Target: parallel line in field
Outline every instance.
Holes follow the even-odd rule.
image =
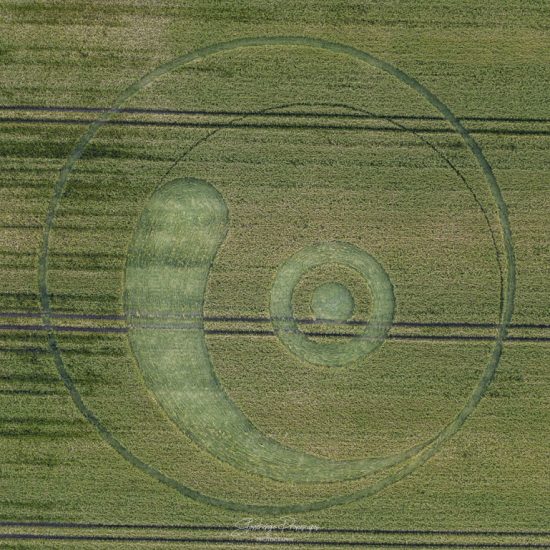
[[[54,390],[37,390],[15,389],[0,389],[0,395],[31,395],[36,396],[41,395],[39,396],[45,395],[43,396],[52,395],[59,395],[60,393]],[[1,352],[5,350],[0,349]]]
[[[0,353],[12,353],[35,354],[51,355],[51,348],[20,347],[0,347]],[[69,348],[60,348],[65,353],[74,353],[78,355],[93,355],[97,356],[102,355],[107,355],[112,358],[116,355],[110,350],[106,350],[90,352],[81,349]],[[35,382],[32,377],[25,381]],[[120,352],[116,356],[122,355]],[[6,380],[10,380],[9,376]],[[58,382],[56,378],[55,382]]]
[[[48,354],[52,352],[46,348],[28,347],[0,347],[0,353],[39,353]]]
[[[64,319],[93,320],[105,320],[122,321],[126,319],[126,316],[106,314],[75,314],[65,313],[60,314],[54,313],[50,316],[53,318]],[[39,312],[11,312],[4,311],[0,313],[0,318],[34,318],[38,319],[42,318],[42,314]]]
[[[42,424],[43,426],[70,425],[79,425],[85,420],[77,419],[79,420],[67,419],[50,419],[42,417],[0,417],[0,424]]]
[[[441,322],[423,322],[401,321],[391,324],[397,327],[424,328],[465,328],[498,329],[501,325],[494,323]],[[53,313],[50,317],[58,319],[125,321],[126,315],[108,314]],[[202,318],[204,322],[271,323],[271,319],[267,317],[243,316],[206,316]],[[341,326],[366,326],[370,324],[366,321],[354,320],[335,322],[325,320],[321,321],[313,319],[302,319],[298,318],[295,322],[308,325],[324,325],[333,324]],[[41,319],[43,315],[39,312],[0,311],[0,318],[30,318]],[[546,330],[550,329],[550,324],[534,323],[511,323],[508,328],[522,329],[533,329]],[[160,315],[153,316],[157,320]]]
[[[222,116],[226,117],[245,116],[258,116],[276,118],[339,118],[360,120],[364,119],[397,120],[409,120],[446,121],[442,116],[393,114],[365,113],[323,112],[289,111],[285,112],[279,111],[253,110],[188,110],[141,108],[121,108],[114,111],[118,113],[180,116]],[[67,106],[8,105],[0,106],[0,111],[26,111],[30,112],[105,113],[110,109],[99,107]],[[518,123],[545,123],[550,122],[550,118],[534,117],[473,116],[464,116],[457,119],[464,121]]]
[[[9,540],[43,540],[76,541],[121,542],[131,542],[138,543],[142,542],[159,543],[200,543],[234,545],[250,544],[268,546],[302,546],[343,547],[414,548],[510,548],[550,548],[550,544],[528,543],[522,543],[454,542],[450,543],[423,541],[408,542],[390,541],[359,541],[341,540],[337,541],[321,540],[305,540],[261,538],[216,538],[194,537],[160,537],[109,535],[78,535],[19,533],[0,534],[0,539]]]
[[[195,326],[172,325],[168,326],[150,325],[140,325],[132,328],[148,329],[181,330],[203,330],[206,335],[230,335],[237,336],[241,335],[256,336],[274,336],[275,332],[271,330],[221,329],[212,329]],[[427,335],[396,333],[390,333],[386,338],[396,340],[452,341],[494,341],[495,336],[477,335]],[[96,333],[100,334],[127,333],[130,329],[126,327],[94,327],[57,325],[51,328],[57,331],[64,332]],[[4,324],[0,326],[0,330],[13,331],[48,331],[49,327],[42,325],[26,325]],[[355,338],[356,334],[329,332],[318,332],[308,331],[303,334],[312,337],[334,337]],[[550,337],[524,336],[508,336],[504,339],[508,341],[537,342],[550,342]]]
[[[55,326],[54,329],[63,332],[80,332],[103,333],[124,333],[128,332],[128,327],[96,327],[74,326]],[[5,324],[0,325],[0,330],[13,331],[47,331],[48,327],[44,325],[27,325]]]
[[[399,334],[389,334],[387,338],[393,340],[412,340],[435,341],[494,341],[495,337],[478,335],[429,335]],[[240,335],[263,336],[274,336],[274,332],[263,331],[229,330],[225,331],[220,329],[206,329],[204,334],[215,335]],[[509,336],[505,339],[508,341],[544,342],[550,342],[550,337],[531,337]],[[318,337],[337,337],[352,338],[356,336],[352,334],[313,332],[304,332],[305,336]]]
[[[129,529],[162,530],[217,531],[243,531],[264,532],[268,529],[248,527],[244,525],[225,525],[215,524],[211,525],[205,524],[195,525],[187,524],[129,524],[103,523],[65,522],[43,521],[4,521],[0,521],[0,527],[39,527],[75,529]],[[439,536],[443,535],[456,536],[494,536],[517,537],[550,537],[550,531],[461,530],[398,529],[367,529],[345,528],[324,528],[320,527],[312,530],[310,534],[319,533],[386,535],[396,535]],[[269,532],[290,532],[295,533],[300,532],[295,527],[275,526],[269,525]]]
[[[332,124],[291,124],[263,123],[215,122],[186,122],[131,120],[116,120],[110,119],[103,124],[108,125],[152,127],[212,128],[217,129],[284,129],[364,131],[402,133],[412,132],[422,134],[454,134],[457,132],[452,128],[405,128],[398,126],[376,126]],[[35,124],[89,125],[94,121],[82,119],[57,119],[10,117],[0,117],[0,123]],[[514,129],[480,128],[469,128],[469,133],[482,134],[528,136],[550,136],[550,130],[528,129],[524,130]]]

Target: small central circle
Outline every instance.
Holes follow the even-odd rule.
[[[318,286],[313,293],[311,301],[311,310],[317,319],[336,321],[346,321],[353,315],[355,304],[352,294],[344,285],[338,283],[331,282]]]

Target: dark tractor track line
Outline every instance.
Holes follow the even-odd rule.
[[[550,545],[542,543],[523,543],[453,542],[449,543],[425,541],[406,542],[396,541],[360,541],[342,540],[336,541],[320,540],[277,539],[272,537],[260,538],[225,538],[146,536],[100,535],[43,534],[29,533],[1,533],[0,540],[9,540],[78,541],[117,542],[140,543],[144,542],[155,543],[199,543],[232,545],[236,546],[246,544],[269,546],[301,546],[334,547],[417,548],[513,548],[550,548]]]
[[[422,134],[456,134],[455,130],[451,128],[422,128],[418,127],[404,128],[392,126],[376,126],[333,124],[298,124],[218,122],[188,122],[131,120],[118,120],[110,119],[104,123],[105,125],[146,127],[171,127],[194,128],[223,129],[268,129],[321,130],[366,131],[380,132],[403,133],[412,132]],[[0,123],[9,124],[34,124],[75,125],[90,125],[94,121],[83,119],[60,119],[12,117],[0,117]],[[526,129],[470,128],[469,132],[473,134],[511,135],[519,136],[550,136],[550,130]]]
[[[49,390],[40,390],[18,389],[0,389],[0,395],[22,395],[37,396],[41,396],[62,395],[61,391]],[[5,351],[0,348],[0,352]]]
[[[50,354],[51,352],[50,350],[45,348],[27,347],[0,347],[0,353],[18,353],[41,354]]]
[[[392,326],[406,328],[432,328],[497,329],[501,327],[496,323],[442,322],[397,321]],[[95,314],[60,312],[52,312],[51,317],[57,319],[93,320],[116,321],[125,321],[127,316],[119,314]],[[249,316],[230,316],[215,315],[202,317],[204,322],[251,323],[263,324],[272,322],[269,317]],[[358,320],[332,323],[328,321],[320,321],[313,319],[299,318],[296,322],[307,325],[328,325],[332,324],[340,326],[365,326],[369,322]],[[26,318],[41,319],[41,312],[23,311],[0,311],[0,318]],[[550,324],[538,323],[511,323],[508,328],[515,329],[529,329],[550,330]],[[152,315],[157,320],[161,315]],[[171,319],[168,315],[165,319]],[[199,315],[195,319],[200,320]]]
[[[122,529],[190,531],[228,531],[233,532],[237,530],[258,533],[266,532],[266,529],[235,525],[203,524],[194,525],[190,524],[162,524],[148,523],[142,524],[122,523],[105,523],[99,522],[95,523],[56,521],[14,521],[4,520],[0,522],[0,527],[39,528],[86,529]],[[454,536],[474,536],[529,537],[550,537],[550,531],[523,531],[489,530],[403,529],[365,529],[330,527],[325,528],[319,527],[310,533],[328,533],[376,535]],[[269,531],[274,532],[288,532],[297,533],[297,529],[290,526],[270,526]]]
[[[197,325],[141,325],[135,328],[158,330],[203,330],[205,334],[219,336],[251,336],[272,337],[277,336],[273,330],[235,329],[219,329],[203,328]],[[485,335],[462,335],[458,334],[452,335],[429,335],[394,333],[390,333],[387,339],[396,340],[450,341],[494,341],[495,336]],[[129,327],[96,327],[56,325],[51,327],[54,331],[103,334],[124,334],[129,332]],[[50,327],[43,325],[33,325],[1,324],[0,331],[37,331],[48,332]],[[333,332],[322,332],[306,331],[305,335],[310,337],[353,338],[360,336],[356,334]],[[550,342],[550,337],[530,336],[507,336],[506,341],[527,342]]]
[[[336,118],[361,120],[365,119],[396,120],[444,121],[444,117],[425,115],[388,114],[377,113],[363,114],[365,113],[302,111],[230,110],[200,110],[139,108],[121,108],[116,110],[117,113],[162,115],[175,116],[221,116],[225,117],[246,116],[258,116],[274,118]],[[0,111],[16,111],[62,113],[107,113],[110,109],[102,107],[68,106],[9,105],[8,105],[1,105]],[[550,123],[550,118],[536,117],[473,116],[458,117],[461,121],[483,122],[528,123]]]
[[[68,326],[58,325],[53,327],[56,331],[65,332],[80,332],[103,333],[124,333],[129,330],[125,327],[96,327],[74,326]],[[0,325],[0,330],[13,331],[46,331],[50,329],[45,325],[28,325],[6,324]]]

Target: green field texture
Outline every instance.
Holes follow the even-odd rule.
[[[285,514],[237,511],[189,498],[135,466],[105,440],[107,432],[146,465],[206,497],[259,506],[299,506],[358,492],[399,471],[399,467],[354,479],[319,480],[288,479],[290,468],[274,459],[267,477],[265,462],[251,466],[255,455],[233,457],[239,438],[220,450],[214,433],[200,438],[182,428],[189,421],[170,410],[171,377],[163,381],[170,397],[162,402],[154,372],[147,372],[162,349],[174,345],[168,366],[177,370],[181,357],[171,335],[144,329],[126,333],[129,288],[141,292],[127,252],[139,244],[140,218],[160,185],[192,178],[211,184],[227,207],[227,235],[197,261],[201,270],[189,314],[205,313],[183,346],[205,329],[206,368],[238,416],[270,441],[321,464],[350,464],[369,457],[398,455],[441,432],[461,410],[491,359],[499,316],[501,281],[509,273],[497,208],[482,170],[464,141],[426,100],[394,77],[346,55],[305,46],[280,44],[222,51],[169,72],[132,96],[110,122],[100,127],[70,172],[49,237],[48,290],[58,350],[79,398],[101,423],[104,434],[81,414],[61,378],[40,315],[39,263],[47,213],[60,170],[99,111],[35,111],[28,106],[110,108],[124,90],[157,66],[200,47],[244,37],[307,36],[347,44],[385,60],[416,79],[449,107],[479,144],[493,170],[508,208],[517,276],[512,324],[493,383],[459,431],[423,466],[375,495],[318,511],[289,512],[297,523],[325,528],[396,530],[484,531],[484,536],[327,533],[287,535],[299,540],[394,542],[550,544],[548,536],[491,535],[489,531],[549,532],[550,318],[550,199],[549,8],[541,2],[487,1],[283,2],[72,1],[38,2],[5,0],[0,9],[0,533],[252,539],[238,547],[257,547],[258,533],[183,530],[158,526],[237,525],[251,515],[259,521],[280,525]],[[341,366],[325,366],[302,360],[279,336],[270,321],[272,292],[279,268],[300,251],[320,242],[344,242],[373,256],[389,276],[395,299],[394,323],[380,348]],[[294,288],[292,314],[313,348],[329,341],[344,347],[361,336],[376,299],[358,271],[332,263],[309,270]],[[354,295],[353,323],[317,323],[312,300],[316,287],[336,280]],[[179,315],[189,305],[174,271],[166,270],[162,284],[168,313]],[[0,539],[0,547],[72,548],[75,541]],[[2,521],[128,524],[125,528],[9,526]],[[126,547],[132,541],[78,541],[80,548]],[[213,549],[221,544],[191,541],[188,545]],[[149,540],[146,548],[166,547],[166,543]],[[157,294],[142,308],[159,306]],[[157,524],[144,533],[136,525]]]

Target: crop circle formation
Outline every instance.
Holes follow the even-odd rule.
[[[378,348],[383,342],[393,320],[395,302],[391,281],[382,266],[368,253],[348,243],[333,242],[314,245],[300,251],[282,265],[277,274],[271,293],[271,316],[273,325],[278,336],[290,350],[304,360],[316,364],[331,366],[341,366],[359,359]],[[362,333],[354,337],[348,342],[319,343],[310,339],[300,331],[292,311],[292,297],[296,286],[307,271],[325,264],[333,263],[350,267],[360,273],[370,287],[373,298],[370,318]],[[328,291],[332,297],[337,299],[343,294],[344,299],[332,305],[332,310],[343,303],[346,319],[352,311],[346,311],[346,298],[349,305],[351,296],[346,296],[347,289],[333,283],[330,287],[322,289],[322,296],[317,295],[317,301],[326,297]]]
[[[356,48],[323,40],[303,37],[243,38],[206,47],[176,58],[152,71],[125,90],[118,98],[112,108],[91,124],[70,155],[55,186],[45,222],[39,265],[39,284],[43,323],[47,330],[49,345],[59,373],[78,409],[108,443],[133,465],[186,496],[201,502],[241,511],[264,513],[297,512],[324,508],[353,501],[376,493],[406,476],[431,458],[451,436],[456,433],[475,409],[492,380],[500,359],[504,340],[513,309],[515,286],[515,261],[510,228],[505,203],[491,168],[478,145],[461,123],[444,103],[417,81],[388,63]],[[212,55],[243,48],[269,47],[270,46],[298,46],[323,50],[336,54],[349,56],[389,74],[417,92],[442,115],[461,137],[481,168],[495,204],[501,229],[506,274],[502,277],[499,325],[490,358],[478,382],[458,414],[434,437],[406,452],[396,461],[390,461],[386,466],[401,465],[399,469],[366,487],[348,494],[334,496],[315,502],[267,505],[231,501],[202,493],[183,484],[142,460],[122,444],[87,405],[64,362],[52,323],[52,312],[48,278],[49,250],[51,233],[70,174],[91,140],[127,100],[158,78],[191,62],[204,59]],[[292,290],[302,274],[291,262],[297,255],[302,265],[313,265],[325,254],[323,261],[334,261],[334,254],[346,265],[357,262],[353,267],[362,273],[384,307],[370,319],[374,331],[368,339],[358,336],[353,344],[360,349],[360,355],[373,350],[383,339],[393,315],[393,302],[390,298],[391,284],[381,267],[368,253],[346,243],[323,243],[303,250],[283,265],[277,276],[271,295],[271,317],[277,334],[292,352],[313,359],[319,359],[318,349],[309,350],[309,343],[293,325],[291,306]],[[358,353],[352,345],[344,351],[327,352],[329,359],[323,358],[324,364],[342,365],[356,357]],[[348,308],[336,316],[349,315]],[[322,303],[327,292],[326,288],[321,294]],[[333,287],[331,292],[342,293]],[[360,258],[366,261],[361,267]]]

